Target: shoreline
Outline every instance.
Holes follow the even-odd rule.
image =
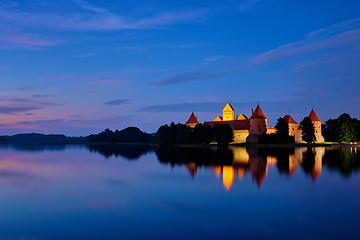
[[[360,147],[360,142],[350,143],[329,143],[325,142],[323,143],[309,143],[311,144],[303,143],[297,143],[281,144],[273,143],[275,144],[253,143],[237,143],[226,145],[229,147],[246,147],[275,148],[279,148],[314,147]],[[0,144],[21,144],[44,145],[150,145],[155,147],[158,146],[162,146],[157,143],[117,143],[95,142],[37,142],[0,142]],[[213,143],[209,144],[185,144],[163,145],[169,147],[218,147],[218,143]]]

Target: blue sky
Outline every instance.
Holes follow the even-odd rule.
[[[274,0],[190,1],[89,1],[81,0],[47,1],[27,1],[1,0],[0,5],[0,135],[28,132],[61,133],[72,136],[85,135],[102,131],[106,128],[119,129],[135,125],[146,132],[155,132],[159,126],[173,121],[185,123],[193,110],[201,122],[212,120],[220,114],[227,101],[235,107],[235,114],[251,115],[251,110],[259,103],[267,117],[269,126],[276,124],[276,119],[290,113],[299,123],[313,108],[322,121],[336,117],[345,112],[360,120],[360,1],[278,1]]]

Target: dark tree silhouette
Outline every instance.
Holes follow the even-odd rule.
[[[306,117],[301,121],[300,126],[302,126],[302,140],[308,143],[311,143],[316,141],[315,130],[314,126],[309,117]]]
[[[234,131],[230,124],[224,123],[226,124],[215,124],[213,128],[214,133],[216,140],[219,145],[225,146],[232,142],[234,137]]]
[[[288,142],[289,132],[289,128],[287,123],[286,120],[280,117],[277,120],[276,126],[275,124],[277,138],[279,143],[284,143]]]
[[[199,123],[200,124],[195,125],[195,128],[194,126],[193,131],[194,143],[200,143],[198,144],[204,143],[204,127],[203,125]]]
[[[147,143],[151,141],[152,139],[152,135],[141,131],[139,128],[135,127],[129,127],[120,131],[117,130],[114,132],[109,129],[106,129],[102,132],[98,134],[92,135],[89,136],[89,141],[92,142],[96,142],[117,143]]]
[[[213,130],[207,123],[205,126],[204,124],[203,133],[203,140],[205,144],[211,144],[209,143],[213,141]]]
[[[322,125],[322,133],[326,141],[331,142],[354,142],[359,141],[360,137],[360,120],[359,120],[355,118],[351,118],[349,114],[345,113],[343,113],[336,119],[330,119],[324,122],[326,123]]]

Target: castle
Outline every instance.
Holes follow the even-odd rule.
[[[269,134],[276,133],[276,129],[273,127],[267,127],[267,118],[258,103],[257,107],[253,110],[250,118],[247,118],[245,114],[241,114],[235,118],[235,111],[231,104],[227,103],[224,108],[222,116],[217,116],[213,121],[205,122],[204,121],[203,125],[208,125],[212,127],[216,124],[222,124],[227,123],[231,125],[234,130],[234,138],[233,143],[252,142],[258,142],[258,138],[261,134],[265,133]],[[289,129],[289,136],[293,136],[296,142],[304,142],[302,139],[302,129],[298,127],[298,123],[289,115],[285,115],[283,118],[285,119],[288,125]],[[324,139],[321,133],[321,121],[313,109],[308,116],[311,120],[314,126],[315,130],[316,142],[324,142]],[[196,118],[193,112],[186,123],[186,125],[193,128],[197,124],[199,123],[197,115]]]

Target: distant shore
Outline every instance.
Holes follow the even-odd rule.
[[[305,147],[330,147],[339,146],[356,147],[360,146],[360,142],[350,143],[329,143],[326,142],[322,143],[295,143],[281,144],[273,143],[275,144],[253,143],[237,143],[227,145],[232,147],[263,147],[282,148]],[[155,143],[117,143],[95,142],[0,142],[0,144],[33,144],[56,145],[145,145],[160,146],[159,144]],[[165,146],[186,147],[216,147],[219,145],[215,143],[209,144],[183,144],[167,145]]]

